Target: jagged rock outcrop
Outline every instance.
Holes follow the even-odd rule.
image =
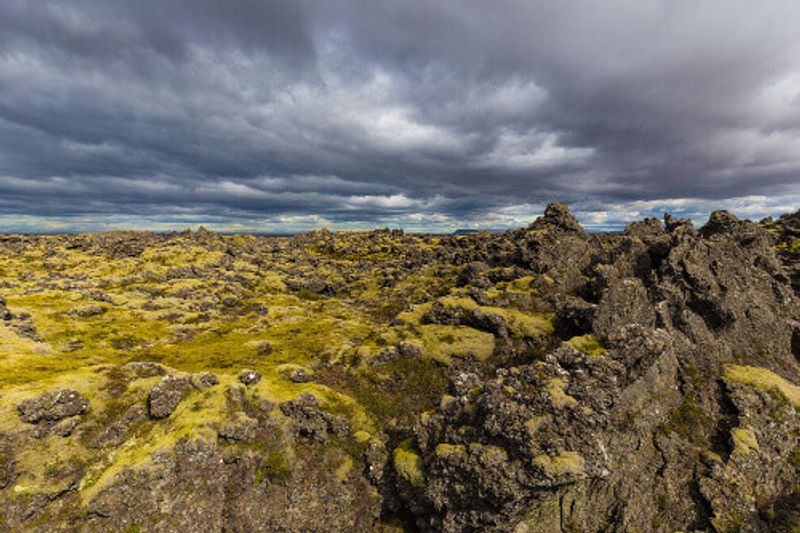
[[[441,531],[543,531],[573,529],[585,531],[714,528],[720,531],[771,529],[777,502],[791,500],[797,478],[795,426],[798,422],[791,396],[796,388],[766,368],[797,381],[798,368],[792,354],[796,340],[795,325],[800,309],[774,247],[774,238],[764,227],[717,211],[699,231],[667,217],[665,228],[653,220],[630,226],[623,235],[586,236],[561,206],[554,206],[527,231],[533,235],[521,244],[522,256],[541,273],[558,280],[557,313],[572,335],[594,335],[604,348],[601,354],[586,355],[567,343],[528,364],[495,369],[481,385],[462,395],[446,398],[435,414],[424,415],[414,433],[412,452],[418,455],[420,486],[405,483],[402,491],[421,529]],[[782,385],[776,388],[761,382],[761,393],[738,383],[724,372],[727,365],[744,362],[754,365],[739,371],[739,377],[766,372]],[[566,265],[560,262],[555,243],[565,250]],[[431,308],[441,322],[442,310]]]

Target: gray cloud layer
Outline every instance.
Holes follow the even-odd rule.
[[[163,0],[4,0],[0,5],[0,229],[97,228],[104,224],[166,227],[208,221],[220,228],[301,229],[320,224],[348,227],[389,223],[424,229],[523,223],[552,198],[572,202],[588,225],[604,227],[665,208],[696,215],[715,205],[737,208],[746,216],[758,216],[797,206],[800,195],[800,4],[789,1],[708,0],[576,2],[429,0],[421,1],[355,0],[339,1]]]

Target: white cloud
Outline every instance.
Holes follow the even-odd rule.
[[[551,132],[545,132],[533,131],[522,134],[505,129],[501,134],[492,151],[480,159],[479,166],[498,168],[531,169],[540,169],[584,162],[594,153],[592,148],[577,148],[559,145],[559,135]]]

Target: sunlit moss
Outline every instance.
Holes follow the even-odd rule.
[[[479,331],[469,327],[427,324],[417,327],[424,354],[449,365],[452,357],[464,357],[471,356],[478,360],[484,361],[493,354],[495,343],[494,336],[488,333]]]
[[[543,454],[538,456],[533,459],[533,463],[541,468],[549,475],[554,477],[566,475],[579,475],[583,473],[585,469],[585,460],[579,453],[572,451],[564,451],[553,457]]]
[[[587,334],[585,335],[573,337],[566,342],[579,351],[587,355],[594,356],[602,356],[606,354],[606,350],[595,336],[591,334]]]
[[[542,425],[548,420],[548,416],[534,416],[526,421],[525,426],[526,431],[531,438],[534,438],[537,432]]]
[[[566,380],[559,378],[550,378],[547,383],[546,389],[554,406],[558,408],[577,405],[577,400],[571,396],[567,394],[564,390],[567,384]]]
[[[747,455],[751,453],[751,451],[759,451],[759,445],[755,434],[751,428],[737,428],[732,431],[731,437],[734,449],[734,453],[737,453]]]
[[[725,365],[724,376],[726,380],[751,386],[766,392],[772,391],[776,391],[786,398],[790,403],[796,407],[800,407],[800,388],[774,373],[764,368],[748,366],[732,365]]]
[[[353,470],[354,465],[353,460],[350,456],[344,455],[340,464],[335,468],[334,473],[334,478],[338,481],[342,481],[346,480]]]
[[[456,445],[444,443],[441,443],[436,446],[435,451],[435,455],[439,458],[443,459],[454,458],[462,458],[466,456],[466,447],[463,445]]]
[[[415,487],[422,487],[425,481],[423,473],[421,469],[421,459],[418,454],[405,447],[400,446],[395,449],[393,453],[393,462],[395,470],[399,476]]]
[[[437,300],[447,308],[454,308],[469,312],[493,313],[502,317],[508,330],[513,336],[524,337],[539,337],[552,334],[554,330],[551,316],[524,312],[515,309],[478,305],[472,298],[460,297],[447,297]]]

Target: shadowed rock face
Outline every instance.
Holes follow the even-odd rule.
[[[24,272],[2,283],[1,338],[30,353],[28,361],[65,365],[54,375],[32,377],[0,388],[10,407],[0,415],[0,526],[8,530],[303,531],[427,531],[788,531],[800,521],[800,365],[800,213],[755,223],[716,211],[701,228],[673,218],[635,222],[619,234],[587,234],[563,205],[553,204],[531,226],[501,235],[411,236],[389,231],[339,235],[323,231],[287,239],[243,239],[204,232],[167,236],[144,234],[48,237],[47,248],[101,255],[118,266],[133,263],[141,274],[87,288],[86,277],[51,267],[43,282]],[[19,305],[41,285],[41,292],[79,286],[92,302],[65,301],[57,319],[73,324],[67,335],[38,308]],[[114,335],[133,301],[137,328],[151,332],[145,349],[129,347],[145,341],[123,337],[114,352],[75,332],[110,324]],[[163,270],[147,271],[148,260],[165,249],[175,258],[215,253],[213,268],[159,259]],[[2,246],[9,257],[42,256],[35,237],[7,237]],[[127,362],[134,353],[171,363]],[[146,322],[151,313],[170,327]],[[47,295],[47,309],[60,305]]]

